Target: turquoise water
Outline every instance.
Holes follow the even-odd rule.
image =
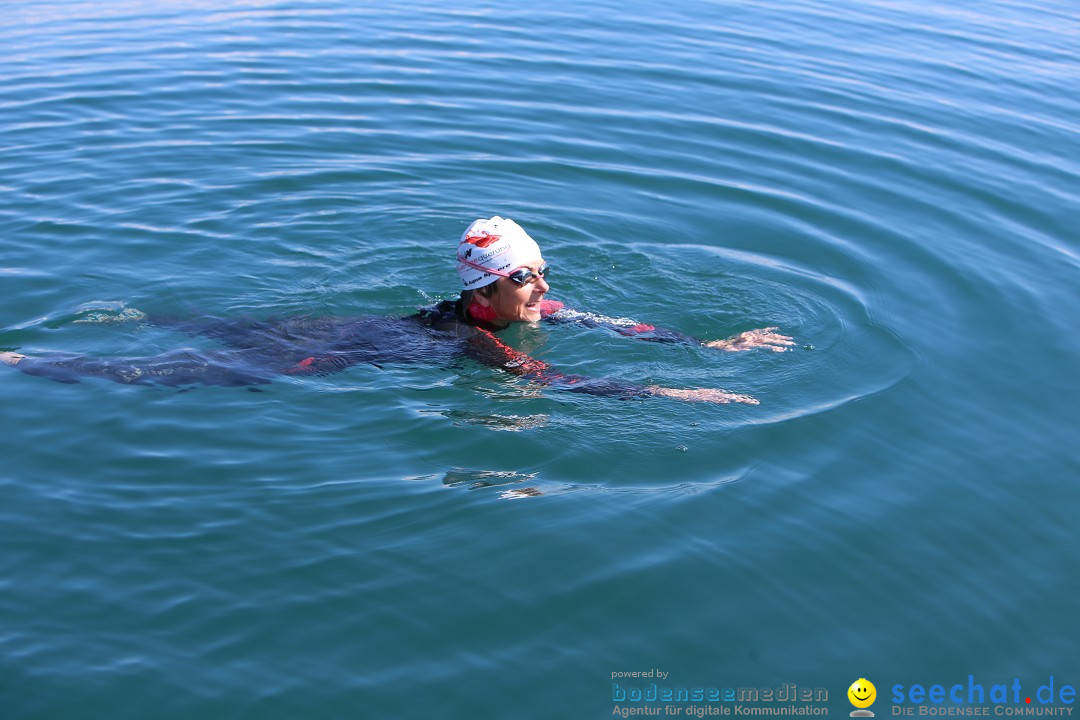
[[[655,323],[709,340],[772,325],[798,340],[792,352],[731,353],[646,343],[576,326],[512,327],[505,340],[568,373],[754,394],[760,406],[622,400],[558,393],[475,364],[358,366],[326,377],[289,377],[259,388],[156,389],[90,380],[70,386],[0,368],[0,715],[6,718],[611,718],[614,672],[663,669],[671,686],[825,686],[830,717],[847,717],[846,687],[861,676],[878,684],[877,717],[889,715],[890,686],[959,682],[1079,683],[1078,436],[1078,202],[1080,198],[1080,19],[1072,2],[890,2],[469,3],[197,2],[6,4],[0,30],[0,349],[134,357],[214,344],[138,323],[78,323],[127,309],[234,316],[404,314],[457,291],[452,252],[468,221],[497,213],[516,219],[539,241],[554,269],[551,296],[578,308]]]

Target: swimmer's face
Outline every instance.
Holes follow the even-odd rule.
[[[534,272],[534,279],[521,286],[509,278],[500,278],[495,282],[496,287],[494,292],[488,300],[495,313],[496,320],[501,323],[520,322],[534,322],[540,320],[540,302],[546,292],[550,289],[545,279],[537,274],[543,262],[541,258],[537,258],[532,262],[522,265]]]
[[[873,704],[876,698],[876,689],[874,685],[864,678],[860,678],[849,687],[848,696],[851,703],[858,708],[866,708]]]

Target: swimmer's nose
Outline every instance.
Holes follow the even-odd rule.
[[[535,285],[535,289],[539,294],[543,294],[547,292],[550,288],[550,287],[543,276],[537,278]]]

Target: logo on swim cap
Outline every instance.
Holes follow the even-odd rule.
[[[485,248],[497,241],[501,238],[501,236],[484,232],[478,235],[470,235],[464,238],[463,242],[473,245],[479,248]]]

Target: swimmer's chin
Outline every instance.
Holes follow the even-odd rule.
[[[536,322],[542,319],[540,308],[540,304],[536,302],[535,306],[526,306],[522,316],[523,321],[528,322]]]

